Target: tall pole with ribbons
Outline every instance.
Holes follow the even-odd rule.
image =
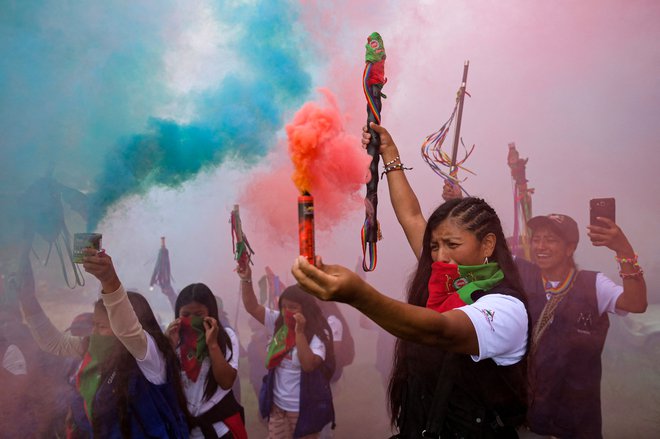
[[[452,153],[449,171],[450,176],[456,181],[457,179],[458,170],[457,163],[458,147],[460,139],[460,133],[464,103],[464,99],[466,92],[466,87],[469,65],[469,60],[464,63],[462,79],[457,98],[458,102],[458,109]]]
[[[469,65],[469,61],[465,61],[464,66],[461,84],[456,96],[456,100],[454,108],[449,118],[442,126],[439,130],[427,136],[421,148],[421,153],[423,158],[433,171],[443,179],[453,185],[458,185],[462,192],[469,195],[465,189],[461,186],[463,180],[459,180],[458,175],[459,168],[474,175],[474,173],[463,166],[474,150],[474,145],[468,150],[463,143],[460,136],[465,94],[470,96],[466,89]],[[443,144],[450,130],[452,123],[456,121],[453,145],[451,155],[442,150]],[[459,142],[465,150],[465,155],[461,158],[458,157],[458,152]]]
[[[371,121],[377,124],[381,124],[381,98],[385,98],[382,89],[386,81],[384,70],[386,55],[382,38],[377,32],[373,32],[367,39],[365,62],[365,68],[363,74],[363,88],[367,104],[367,125],[371,138],[366,150],[372,158],[370,166],[370,177],[366,187],[367,191],[365,199],[365,220],[362,228],[361,235],[363,258],[362,269],[367,272],[375,270],[377,263],[377,241],[382,239],[379,223],[377,219],[377,209],[378,199],[377,195],[380,140],[379,136],[370,126]]]
[[[252,264],[251,258],[254,254],[254,252],[250,245],[244,232],[243,232],[239,209],[239,205],[235,205],[231,213],[230,219],[234,257],[235,260],[242,269],[246,268],[248,264]]]

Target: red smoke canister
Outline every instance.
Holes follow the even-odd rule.
[[[305,257],[312,266],[315,262],[315,251],[314,228],[314,211],[313,198],[309,193],[305,193],[298,197],[299,240],[300,250],[300,255]]]

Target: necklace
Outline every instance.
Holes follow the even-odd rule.
[[[547,278],[542,276],[544,287],[546,293],[547,301],[535,326],[532,331],[532,338],[530,355],[534,354],[538,346],[538,343],[542,336],[549,327],[554,319],[554,314],[556,309],[573,285],[577,276],[577,272],[573,267],[563,281],[556,287],[552,287]]]
[[[565,278],[555,287],[553,287],[551,282],[546,277],[542,275],[542,280],[547,299],[549,300],[551,297],[559,295],[568,291],[573,285],[575,281],[577,275],[577,271],[572,267],[571,269]]]

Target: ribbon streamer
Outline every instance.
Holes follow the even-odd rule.
[[[467,179],[459,180],[458,175],[458,170],[461,169],[473,175],[477,174],[462,165],[464,164],[474,151],[475,144],[468,150],[460,136],[460,131],[464,98],[465,95],[470,96],[466,89],[467,74],[470,61],[466,61],[464,67],[462,83],[457,93],[455,106],[450,116],[440,129],[427,136],[421,147],[421,153],[422,157],[432,170],[444,180],[449,182],[453,185],[458,185],[461,190],[465,195],[469,196],[469,193],[460,184]],[[456,125],[452,154],[450,157],[442,148],[443,144],[455,119],[456,119]],[[458,147],[459,141],[465,152],[463,159],[458,159]]]

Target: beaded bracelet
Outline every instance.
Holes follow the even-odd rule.
[[[629,264],[633,266],[633,268],[638,268],[636,269],[641,270],[641,266],[640,268],[638,261],[637,263],[637,254],[636,252],[632,258],[621,258],[615,255],[614,258],[619,265],[619,270],[623,269],[623,264]]]
[[[628,279],[639,278],[643,277],[644,271],[640,268],[636,271],[631,273],[627,273],[619,272],[620,277],[624,280]]]
[[[620,266],[623,264],[629,264],[635,267],[639,268],[638,259],[638,254],[634,252],[634,256],[631,258],[619,258],[619,257],[615,255],[615,259]]]
[[[400,163],[386,167],[382,173],[380,178],[382,179],[384,175],[392,171],[397,170],[402,170],[400,171],[407,170],[412,170],[412,168],[406,168],[402,163]]]
[[[252,282],[252,280],[246,279],[241,279],[241,282],[244,283],[251,284]]]
[[[400,157],[398,156],[397,155],[394,159],[384,164],[385,169],[386,168],[391,165],[397,162],[398,161],[400,161]]]

